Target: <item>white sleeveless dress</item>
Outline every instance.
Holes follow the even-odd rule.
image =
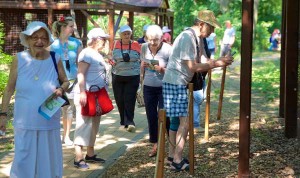
[[[18,62],[15,100],[14,109],[14,119],[13,123],[14,127],[15,147],[15,152],[14,159],[11,170],[11,177],[25,178],[32,177],[44,177],[42,178],[62,177],[62,171],[63,167],[62,160],[62,147],[60,137],[60,109],[50,120],[46,120],[43,116],[38,113],[39,106],[44,102],[47,97],[51,95],[59,84],[57,79],[58,77],[50,55],[48,59],[42,60],[38,60],[31,57],[28,51],[24,51],[17,54]],[[60,59],[57,57],[56,62]]]

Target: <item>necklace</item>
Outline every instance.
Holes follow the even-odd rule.
[[[149,44],[148,43],[148,48],[153,59],[154,59],[156,54],[160,51],[162,47],[162,43],[156,48],[156,52],[155,49],[153,52],[151,49]],[[155,51],[155,52],[154,53],[154,51]]]
[[[68,60],[68,41],[67,41],[64,43],[61,42],[62,49],[64,58],[64,60]]]
[[[65,43],[63,43],[60,41],[63,53],[65,65],[67,70],[70,72],[70,62],[68,58],[69,47],[68,42],[67,40]]]
[[[34,74],[34,79],[35,81],[39,80],[39,75],[38,75],[42,66],[44,60],[32,60],[33,69],[32,67]],[[36,62],[40,63],[39,64],[38,68],[37,65],[34,63]]]

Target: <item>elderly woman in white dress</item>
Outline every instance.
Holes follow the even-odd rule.
[[[43,22],[34,21],[27,26],[26,30],[20,33],[21,44],[29,49],[17,53],[12,63],[10,71],[8,83],[4,92],[2,103],[2,110],[0,118],[1,122],[0,127],[1,131],[5,131],[5,127],[9,103],[12,96],[15,91],[14,115],[14,119],[13,123],[14,127],[15,154],[11,170],[10,177],[17,178],[41,177],[45,178],[62,177],[63,171],[62,152],[62,148],[60,136],[60,117],[61,113],[59,108],[54,115],[47,119],[42,116],[39,112],[40,105],[52,94],[56,97],[61,96],[68,87],[69,83],[58,55],[52,58],[49,52],[46,48],[53,42],[50,31]],[[56,71],[55,65],[57,65],[58,71]],[[58,76],[60,81],[61,85],[59,85]]]

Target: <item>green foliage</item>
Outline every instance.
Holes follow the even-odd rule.
[[[272,30],[276,28],[280,29],[281,27],[281,21],[282,17],[281,13],[282,7],[282,0],[271,0],[273,1],[267,0],[261,0],[259,1],[258,18],[258,24],[265,22],[272,24],[266,28],[270,32],[269,37],[272,32],[274,31]]]
[[[3,92],[8,80],[8,70],[6,70],[8,65],[12,62],[13,57],[4,53],[3,54],[1,47],[3,43],[4,45],[4,36],[5,36],[3,27],[3,23],[1,21],[0,23],[0,96],[2,96]]]
[[[0,53],[2,50],[2,46],[4,43],[4,38],[5,36],[3,26],[3,24],[0,20]]]
[[[146,16],[135,16],[134,19],[134,39],[136,39],[143,36],[143,26],[147,24],[155,24],[154,19],[150,19],[150,17]],[[92,16],[93,20],[105,31],[108,32],[108,16],[100,16],[102,17],[96,16]],[[120,22],[120,23],[119,27],[123,25],[127,24],[127,18],[123,17]],[[88,23],[88,31],[95,27],[94,26],[89,20]],[[115,37],[115,38],[119,38],[118,30]],[[116,15],[115,18],[115,22],[116,22],[118,17]]]
[[[203,1],[185,0],[187,1],[170,0],[169,2],[171,7],[174,11],[174,38],[182,31],[184,27],[191,26],[196,15],[199,10],[206,9],[212,10],[215,14],[217,19],[221,24],[223,28],[218,28],[214,31],[216,32],[218,41],[223,37],[224,30],[225,28],[223,22],[227,20],[231,21],[233,26],[236,30],[236,40],[233,46],[233,51],[240,52],[241,40],[241,30],[242,22],[241,24],[242,11],[242,0],[209,0]],[[258,18],[257,23],[255,27],[254,41],[253,46],[255,51],[261,51],[267,49],[269,45],[269,39],[270,35],[273,31],[275,27],[276,28],[280,29],[281,25],[281,0],[275,0],[271,1],[267,0],[259,0],[258,9]]]
[[[264,51],[268,49],[270,45],[269,39],[270,37],[270,33],[268,32],[268,28],[273,24],[270,22],[260,22],[262,23],[258,23],[255,30],[254,42],[253,49],[256,51]]]
[[[3,92],[8,80],[8,76],[7,72],[1,71],[0,72],[0,96],[2,96]]]
[[[252,89],[256,91],[258,91],[262,93],[266,96],[269,101],[271,101],[278,97],[279,93],[279,81],[280,73],[279,60],[273,60],[271,61],[258,61],[253,64],[255,64],[252,69]]]
[[[151,25],[155,24],[155,19],[151,19],[147,16],[135,16],[134,21],[134,39],[137,39],[143,36],[143,26],[146,25]]]
[[[3,64],[7,64],[7,65],[11,63],[13,58],[13,56],[6,54],[0,51],[0,65]]]

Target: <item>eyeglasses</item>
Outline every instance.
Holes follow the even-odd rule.
[[[49,40],[47,39],[49,38],[45,37],[32,36],[29,38],[36,42],[37,41],[40,39],[41,41],[46,42]]]
[[[160,41],[162,39],[158,38],[152,38],[154,39],[150,38],[147,38],[147,41],[150,42],[156,43]]]
[[[211,25],[206,23],[207,26],[211,32],[213,31],[215,27]]]

